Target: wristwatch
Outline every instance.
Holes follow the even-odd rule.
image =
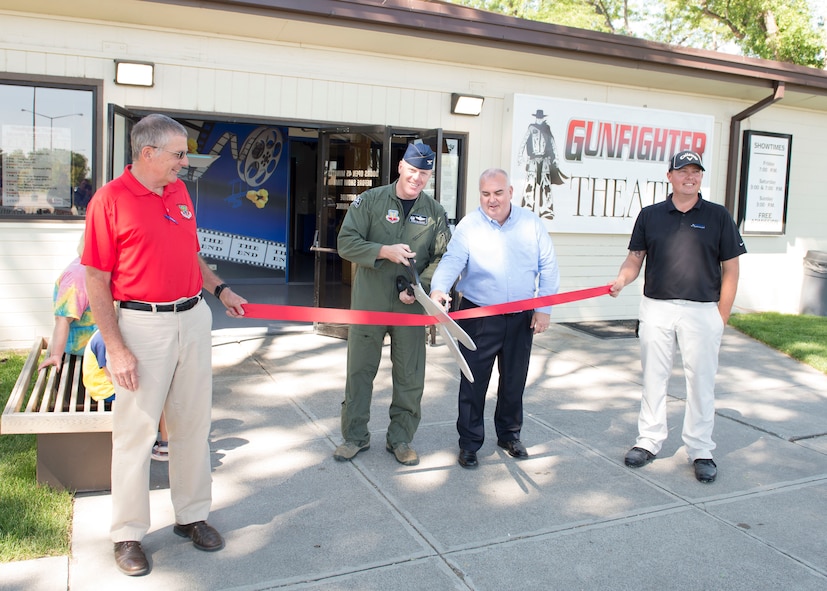
[[[214,293],[215,297],[220,299],[220,295],[224,289],[229,288],[229,285],[225,283],[222,283],[216,287],[214,291]]]

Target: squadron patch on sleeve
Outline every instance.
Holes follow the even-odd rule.
[[[351,206],[357,208],[360,206],[362,198],[362,195],[360,195],[352,202]]]

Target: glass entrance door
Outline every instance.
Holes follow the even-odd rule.
[[[406,130],[383,126],[367,127],[342,127],[319,130],[318,198],[317,223],[313,248],[315,259],[314,305],[318,307],[350,309],[350,290],[356,266],[338,256],[336,246],[338,233],[348,208],[358,195],[371,188],[391,183],[398,177],[397,165],[410,142],[425,141],[437,154],[434,174],[425,192],[438,199],[440,187],[439,177],[442,137],[442,130]],[[315,323],[316,333],[341,338],[347,338],[347,324]]]
[[[108,110],[109,150],[106,182],[110,181],[122,173],[126,165],[132,162],[130,139],[132,126],[140,120],[141,116],[115,104],[108,104]]]
[[[336,248],[338,233],[350,203],[365,190],[382,184],[387,176],[387,168],[383,172],[382,159],[385,138],[385,126],[370,127],[345,127],[319,130],[319,149],[317,197],[317,223],[312,250],[315,254],[314,306],[318,307],[350,309],[350,292],[355,266],[338,256]],[[317,333],[340,338],[347,338],[347,324],[315,323]]]

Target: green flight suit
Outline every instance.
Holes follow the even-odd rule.
[[[405,266],[383,259],[377,260],[381,246],[404,243],[416,254],[416,266],[427,294],[429,282],[450,238],[445,211],[439,203],[424,193],[420,193],[407,217],[396,193],[396,183],[368,190],[359,196],[349,207],[338,236],[338,252],[341,257],[357,265],[352,288],[351,309],[422,314],[423,310],[418,302],[408,305],[400,301],[396,281],[398,274],[407,276]],[[392,447],[400,443],[411,443],[421,418],[421,399],[424,387],[426,329],[422,327],[351,325],[349,329],[346,385],[341,414],[341,431],[344,439],[363,445],[371,441],[368,427],[374,380],[379,366],[385,334],[390,334],[393,388],[387,442]]]

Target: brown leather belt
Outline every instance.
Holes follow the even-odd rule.
[[[174,304],[154,304],[145,302],[133,301],[119,301],[118,308],[142,311],[153,312],[181,312],[189,310],[196,306],[202,297],[200,294],[182,302]]]

